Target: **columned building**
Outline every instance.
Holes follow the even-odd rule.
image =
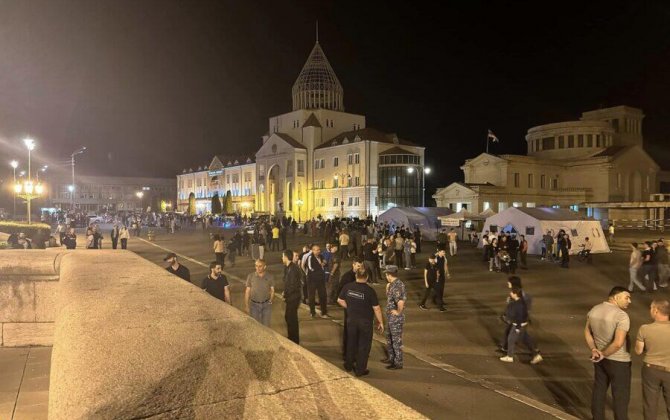
[[[489,208],[498,212],[510,206],[537,207],[541,206],[566,207],[578,210],[587,202],[637,201],[644,199],[657,192],[659,167],[643,148],[642,123],[644,116],[641,110],[626,106],[619,106],[582,113],[580,121],[554,123],[530,128],[525,138],[527,145],[527,155],[503,155],[497,156],[485,153],[466,161],[461,168],[464,174],[464,181],[454,183],[437,191],[434,196],[439,207],[450,207],[457,211],[464,207],[473,212],[481,212]]]
[[[422,205],[424,157],[424,148],[390,133],[367,127],[365,116],[344,112],[343,87],[317,41],[292,88],[293,111],[269,118],[268,132],[263,138],[263,144],[256,154],[258,192],[255,210],[272,214],[283,212],[299,220],[321,217],[360,217],[373,216],[390,207],[405,205],[418,206]]]
[[[185,211],[188,207],[189,196],[193,194],[198,212],[211,211],[211,197],[217,191],[221,197],[229,190],[233,193],[235,210],[243,212],[250,207],[258,214],[282,214],[301,220],[323,217],[359,217],[374,216],[390,207],[401,206],[421,206],[423,202],[424,184],[424,148],[396,135],[366,126],[365,115],[345,112],[343,87],[317,41],[292,88],[292,111],[269,118],[267,132],[262,138],[262,144],[255,154],[255,159],[244,160],[215,157],[207,167],[195,171],[186,169],[178,177],[179,210]]]

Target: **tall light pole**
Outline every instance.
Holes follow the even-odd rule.
[[[10,165],[13,169],[14,185],[16,185],[16,170],[18,166],[18,161],[14,160],[10,161]],[[14,191],[13,202],[13,217],[16,217],[16,191]]]
[[[136,196],[139,198],[140,202],[140,209],[142,213],[143,211],[143,200],[144,192],[142,191],[138,191],[137,193],[136,191]]]
[[[33,139],[29,138],[25,138],[23,141],[25,145],[28,150],[28,182],[26,185],[25,192],[32,196],[33,189],[32,185],[31,170],[31,153],[35,147],[35,143]],[[32,223],[31,222],[31,198],[26,198],[27,206],[28,224]]]
[[[297,198],[296,203],[298,207],[298,212],[299,218],[298,222],[301,223],[301,208],[304,203],[302,199],[298,199]]]
[[[79,154],[82,154],[87,148],[83,146],[71,154],[71,161],[72,179],[72,183],[71,188],[67,188],[70,190],[71,194],[71,207],[72,211],[74,211],[75,205],[74,197],[76,188],[75,185],[75,156]]]
[[[431,173],[431,169],[430,167],[426,167],[422,168],[420,166],[417,170],[416,168],[417,174],[417,182],[418,180],[419,170],[421,170],[421,206],[425,208],[425,175],[429,175]],[[411,166],[407,168],[407,173],[411,174],[415,172],[415,167]]]
[[[338,183],[340,184],[341,194],[341,203],[340,201],[341,209],[341,217],[343,220],[344,216],[344,183],[342,182],[345,178],[349,180],[351,179],[351,175],[342,173],[343,174],[338,174],[334,175],[334,180],[339,182]]]

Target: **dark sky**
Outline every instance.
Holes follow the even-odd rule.
[[[5,162],[14,157],[25,160],[25,149],[16,146],[26,134],[38,140],[38,156],[56,165],[83,144],[90,150],[79,159],[81,171],[89,173],[172,177],[183,168],[208,163],[213,154],[255,153],[267,128],[267,117],[291,111],[291,87],[314,43],[314,21],[319,20],[321,44],[345,89],[345,110],[367,115],[367,124],[427,146],[427,162],[434,168],[428,187],[442,186],[462,178],[460,164],[484,150],[486,129],[491,128],[502,141],[491,149],[495,154],[524,152],[524,135],[530,126],[579,118],[581,111],[623,104],[640,107],[645,111],[644,133],[647,144],[662,165],[670,167],[670,149],[667,145],[670,119],[670,2],[495,2],[459,1],[436,9],[417,2],[326,2],[186,1],[0,0],[0,156]],[[0,177],[10,172],[0,168]]]

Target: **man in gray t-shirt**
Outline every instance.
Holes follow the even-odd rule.
[[[265,326],[270,327],[272,303],[274,295],[274,277],[270,274],[266,272],[266,262],[260,258],[255,261],[255,272],[247,275],[245,294],[245,306],[247,311],[252,317]]]
[[[584,332],[586,341],[591,351],[591,359],[594,364],[595,372],[591,412],[594,420],[605,420],[605,404],[608,387],[611,383],[615,420],[628,419],[627,414],[630,395],[631,373],[631,357],[629,351],[628,331],[630,330],[630,319],[625,310],[631,304],[630,293],[626,288],[617,286],[610,291],[607,301],[595,306],[589,311]]]

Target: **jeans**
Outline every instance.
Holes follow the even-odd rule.
[[[509,328],[509,332],[507,336],[507,355],[513,358],[517,341],[521,340],[526,347],[533,353],[537,353],[534,341],[527,332],[526,327],[518,327],[512,326]]]
[[[628,408],[630,397],[631,373],[631,362],[621,362],[604,359],[599,362],[594,364],[594,382],[591,409],[592,415],[594,420],[605,420],[605,410],[607,390],[611,384],[614,415],[615,420],[626,420],[628,417]]]
[[[663,371],[648,367],[646,363],[642,366],[641,377],[642,375],[643,406],[644,420],[657,420],[658,404],[659,398],[662,392],[665,401],[667,416],[670,420],[670,372]]]
[[[381,277],[378,263],[374,261],[365,260],[364,262],[364,266],[366,270],[368,273],[368,282],[371,283],[377,282]]]
[[[271,316],[272,305],[270,302],[258,303],[250,300],[250,316],[260,323],[270,328]]]

